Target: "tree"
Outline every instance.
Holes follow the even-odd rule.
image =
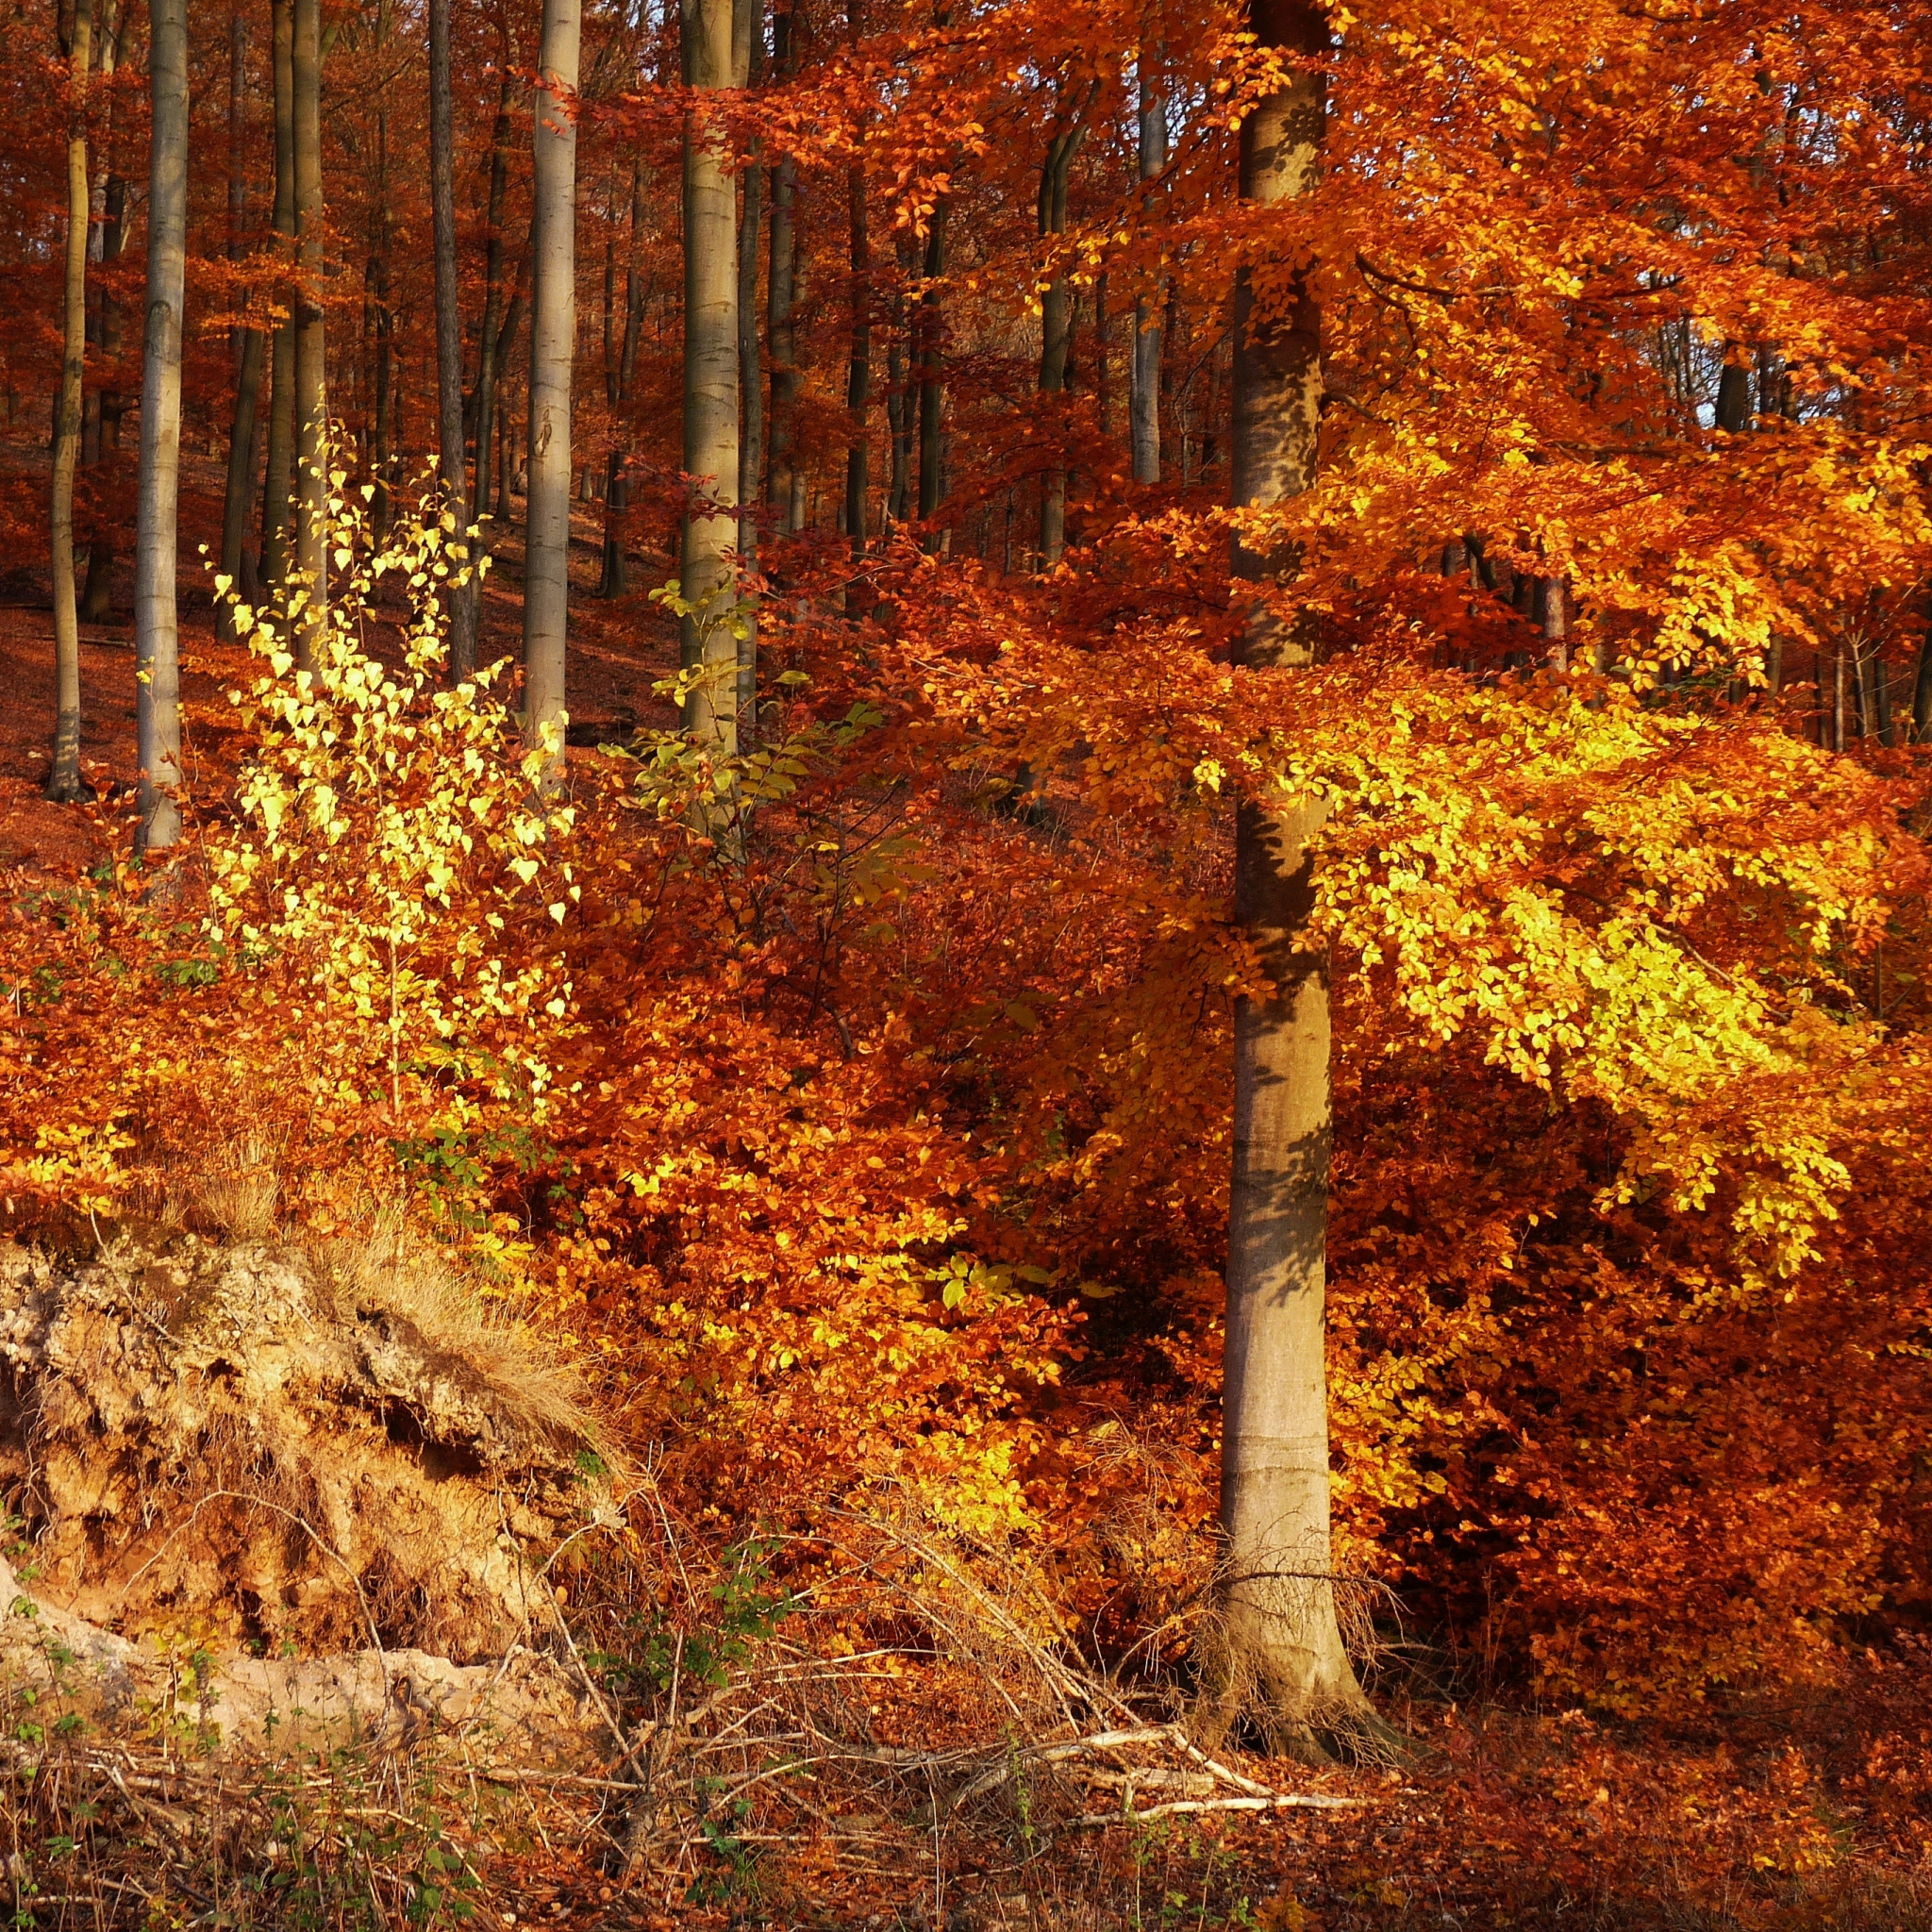
[[[1131,375],[1130,427],[1133,478],[1139,484],[1158,484],[1160,480],[1159,397],[1161,368],[1161,337],[1158,317],[1158,286],[1137,298]],[[1138,171],[1142,189],[1158,178],[1166,167],[1166,108],[1157,67],[1144,47],[1139,60]]]
[[[285,585],[292,560],[291,531],[295,481],[295,321],[292,308],[273,330],[270,404],[260,549],[260,571],[264,591]],[[291,268],[296,222],[293,57],[294,0],[271,0],[275,189],[272,219],[280,262],[285,271]]]
[[[734,84],[732,0],[682,0],[682,51],[685,83],[694,92],[683,142],[684,357],[683,467],[693,495],[683,525],[680,579],[684,726],[697,745],[717,757],[730,757],[737,749],[737,643],[733,634],[735,578],[733,560],[740,501],[739,285],[735,187],[726,135],[704,98]]]
[[[1328,1176],[1332,1130],[1329,998],[1325,945],[1313,932],[1313,841],[1326,815],[1319,800],[1243,799],[1237,815],[1235,919],[1268,982],[1237,1002],[1221,1509],[1225,1574],[1222,1598],[1224,1694],[1253,1698],[1263,1728],[1305,1751],[1360,1741],[1377,1729],[1342,1642],[1332,1579],[1324,1310]],[[1235,293],[1234,503],[1263,511],[1307,490],[1314,480],[1323,388],[1320,309],[1309,272],[1261,278],[1244,263]],[[1283,86],[1257,104],[1241,126],[1240,193],[1266,210],[1306,200],[1315,192],[1324,125],[1325,21],[1309,0],[1254,0],[1250,21],[1260,44],[1288,58]],[[1291,672],[1313,662],[1307,619],[1263,592],[1241,641],[1241,660],[1256,674]],[[1237,538],[1235,574],[1259,586],[1295,570],[1294,557],[1259,551]]]
[[[1048,270],[1048,279],[1041,295],[1041,344],[1038,380],[1039,393],[1057,402],[1065,391],[1072,347],[1074,318],[1074,290],[1064,262],[1056,260]],[[1041,169],[1037,199],[1037,234],[1050,246],[1066,232],[1070,172],[1086,137],[1086,125],[1078,110],[1059,124],[1049,139]],[[1047,432],[1055,443],[1041,480],[1040,555],[1042,567],[1058,564],[1064,547],[1067,484],[1064,423],[1057,416],[1048,422]]]
[[[445,512],[453,519],[458,545],[465,544],[470,517],[467,500],[467,464],[464,427],[462,339],[456,242],[454,153],[456,137],[451,85],[450,0],[428,0],[431,203],[433,230],[440,466]],[[478,582],[474,578],[452,589],[448,641],[449,675],[454,682],[468,680],[476,670]]]
[[[239,328],[235,395],[225,482],[220,567],[232,584],[244,586],[251,602],[258,596],[258,587],[249,581],[246,549],[247,528],[251,509],[265,339],[261,328],[245,325]],[[247,23],[239,7],[230,18],[229,158],[229,260],[238,262],[244,253],[244,223],[247,196],[243,153],[246,118]],[[222,603],[216,615],[222,635],[232,636],[233,604]]]
[[[322,156],[321,73],[323,57],[320,0],[293,0],[291,66],[293,174],[297,279],[294,332],[295,498],[294,562],[305,604],[295,627],[297,665],[307,667],[321,635],[327,600],[327,513],[329,454],[324,283],[325,269]]]
[[[68,203],[63,294],[63,351],[55,425],[49,520],[57,677],[57,708],[52,764],[43,795],[56,803],[72,803],[83,795],[78,762],[81,702],[74,537],[75,478],[82,429],[82,397],[87,325],[86,276],[91,211],[87,134],[87,89],[92,52],[92,0],[75,0],[69,48],[70,93],[67,150]]]
[[[165,850],[179,837],[180,740],[176,555],[182,344],[188,202],[189,126],[187,0],[151,0],[151,138],[142,404],[141,422],[135,605],[138,751],[140,784],[136,852]]]
[[[528,466],[524,627],[525,727],[531,745],[548,752],[547,785],[561,779],[566,712],[566,655],[572,462],[571,386],[575,337],[575,208],[576,103],[581,18],[576,0],[545,0],[535,92],[532,331],[528,392]]]

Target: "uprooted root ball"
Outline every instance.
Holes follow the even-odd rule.
[[[549,1616],[525,1548],[553,1539],[598,1501],[605,1464],[572,1376],[434,1263],[393,1241],[311,1250],[264,1243],[222,1246],[192,1233],[134,1226],[117,1231],[92,1257],[71,1260],[0,1242],[0,1486],[32,1552],[38,1595],[125,1634],[190,1627],[272,1654],[409,1645],[461,1660],[498,1653]]]

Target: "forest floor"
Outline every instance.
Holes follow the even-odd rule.
[[[1247,1762],[1249,1773],[1351,1801],[1337,1810],[1192,1816],[1058,1831],[1008,1802],[941,1832],[876,1813],[860,1782],[819,1789],[816,1828],[738,1841],[729,1857],[620,1884],[598,1869],[595,1832],[532,1840],[491,1861],[485,1923],[568,1926],[732,1924],[1078,1928],[1389,1928],[1526,1926],[1672,1928],[1932,1927],[1932,1651],[1886,1644],[1840,1655],[1816,1690],[1649,1719],[1542,1708],[1476,1662],[1447,1657],[1384,1679],[1377,1695],[1418,1750],[1403,1771],[1306,1773]],[[53,707],[51,621],[44,587],[24,570],[0,580],[0,643],[13,698],[0,712],[0,871],[9,896],[126,853],[135,770],[131,585],[125,562],[115,588],[115,622],[83,628],[84,764],[97,801],[67,809],[42,801]],[[651,689],[675,664],[674,631],[644,592],[670,572],[664,557],[641,558],[626,599],[597,599],[599,507],[580,506],[575,538],[571,677],[574,739],[621,738],[662,710]],[[218,641],[192,542],[185,543],[182,649],[186,762],[192,790],[215,792],[244,749],[228,693],[252,680],[247,652]],[[515,541],[485,595],[485,656],[515,650],[519,638]],[[188,478],[204,509],[219,484],[204,458]],[[935,1691],[915,1676],[899,1688],[914,1705]]]

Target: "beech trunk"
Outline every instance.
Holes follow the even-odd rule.
[[[138,853],[166,849],[179,839],[180,741],[176,561],[182,338],[188,192],[189,95],[186,0],[151,0],[151,142],[142,402],[141,411],[135,602],[139,784]]]
[[[226,466],[220,568],[236,594],[242,594],[247,576],[245,552],[249,516],[252,505],[264,342],[262,330],[247,325],[237,330],[236,388]],[[232,262],[244,256],[247,192],[245,157],[247,22],[239,8],[231,15],[229,126],[230,147],[228,253]],[[219,603],[216,620],[219,635],[233,638],[232,602]]]
[[[1140,484],[1158,484],[1160,480],[1160,440],[1159,408],[1162,346],[1158,288],[1137,300],[1131,377],[1130,431],[1133,479]],[[1139,175],[1143,187],[1157,179],[1166,167],[1166,112],[1158,76],[1143,54],[1139,79]]]
[[[575,332],[575,113],[581,27],[579,0],[544,0],[535,106],[532,240],[533,260],[532,334],[528,388],[528,458],[524,645],[525,735],[532,747],[551,742],[543,781],[546,789],[561,782],[564,759],[572,454],[571,388]]]
[[[1326,1204],[1331,1137],[1329,993],[1325,950],[1309,929],[1314,888],[1309,845],[1324,816],[1317,801],[1244,802],[1238,812],[1235,914],[1271,985],[1238,1002],[1222,1477],[1224,1694],[1245,1707],[1272,1743],[1314,1754],[1377,1731],[1341,1636],[1332,1578],[1325,1359]],[[1237,506],[1271,507],[1303,492],[1314,480],[1323,384],[1319,312],[1309,275],[1293,277],[1285,301],[1263,307],[1245,266],[1236,287],[1232,493]],[[1326,110],[1320,74],[1291,67],[1286,86],[1261,102],[1241,127],[1240,187],[1244,200],[1274,207],[1314,192]],[[1307,60],[1326,51],[1324,16],[1309,0],[1252,0],[1252,25],[1261,45]],[[1242,661],[1256,671],[1291,671],[1312,661],[1306,624],[1257,607],[1241,643]],[[1236,544],[1235,575],[1256,581],[1291,575],[1296,559]]]
[[[50,533],[57,687],[57,703],[52,764],[43,795],[57,803],[74,803],[82,793],[78,758],[81,705],[73,517],[75,479],[80,443],[87,322],[86,274],[91,218],[91,187],[88,166],[86,103],[92,50],[92,0],[75,0],[69,51],[68,208],[63,291],[63,352],[52,458]]]
[[[270,409],[259,568],[265,588],[285,586],[291,561],[290,533],[294,480],[295,420],[294,396],[295,326],[292,313],[273,331]],[[275,181],[273,221],[283,264],[291,263],[295,221],[293,105],[293,0],[271,0],[273,92]]]
[[[688,682],[682,724],[699,747],[721,758],[736,753],[738,652],[730,620],[740,492],[739,301],[735,184],[722,130],[707,123],[701,107],[692,108],[685,129],[683,198],[685,297],[684,338],[683,465],[696,495],[684,523],[680,583],[690,612],[682,620],[681,661]],[[698,96],[727,88],[733,79],[733,11],[731,0],[683,0],[684,80]]]
[[[292,0],[291,95],[297,281],[294,331],[295,499],[293,561],[307,601],[295,628],[297,666],[311,665],[322,636],[327,602],[327,557],[328,434],[324,304],[324,207],[321,164],[321,0]]]
[[[451,73],[450,0],[428,0],[430,154],[440,459],[444,512],[454,520],[453,544],[462,555],[451,558],[453,566],[468,561],[470,515],[467,498],[468,471],[464,429],[462,341],[457,257],[454,169],[455,135]],[[453,684],[471,678],[476,670],[477,587],[474,581],[449,584],[448,674]]]

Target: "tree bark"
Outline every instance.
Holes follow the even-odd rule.
[[[294,403],[296,447],[294,563],[307,602],[295,629],[297,667],[311,667],[323,636],[327,601],[328,421],[325,373],[324,208],[321,163],[321,0],[292,0],[291,70],[294,193],[298,280],[294,337]]]
[[[1063,265],[1058,265],[1041,298],[1041,348],[1038,386],[1041,395],[1058,398],[1065,392],[1073,333],[1073,289]],[[1076,123],[1052,136],[1042,163],[1038,196],[1038,232],[1043,241],[1066,231],[1070,169],[1085,138],[1085,124]],[[1057,409],[1046,426],[1053,451],[1041,482],[1040,546],[1042,568],[1058,564],[1064,549],[1067,475],[1064,445],[1065,426]]]
[[[795,312],[796,227],[796,161],[789,154],[773,169],[767,284],[767,350],[770,365],[770,447],[767,500],[777,513],[780,529],[794,534],[801,523],[795,508],[798,475],[793,459],[798,377]],[[790,50],[790,8],[774,16],[774,63],[789,76],[796,65]]]
[[[572,451],[571,386],[575,333],[575,119],[581,22],[578,0],[544,0],[535,105],[533,203],[533,317],[528,390],[529,472],[527,484],[524,658],[526,741],[536,749],[553,733],[541,782],[546,791],[561,783],[564,763]]]
[[[1139,484],[1158,484],[1160,479],[1159,404],[1161,370],[1160,291],[1157,290],[1137,299],[1131,380],[1130,426],[1133,479]],[[1167,165],[1165,107],[1158,77],[1143,52],[1139,74],[1139,175],[1143,186],[1158,178]]]
[[[755,142],[741,177],[742,203],[739,238],[738,344],[741,429],[740,498],[742,506],[738,536],[741,580],[747,585],[756,579],[758,567],[758,526],[757,509],[764,454],[763,391],[758,324],[758,290],[763,173],[759,163],[761,143]],[[756,715],[758,634],[755,602],[747,590],[741,637],[738,638],[736,702],[741,731],[751,730]],[[745,82],[757,86],[763,78],[763,0],[751,0],[745,11],[750,28]]]
[[[264,586],[273,590],[286,586],[291,560],[290,536],[291,501],[294,491],[294,392],[295,326],[292,313],[274,329],[268,441],[259,567]],[[293,0],[271,0],[275,184],[273,221],[285,268],[290,264],[295,229],[295,214],[292,52],[293,48]]]
[[[249,515],[252,507],[258,411],[264,352],[263,331],[249,325],[237,330],[239,341],[235,398],[226,468],[220,570],[228,577],[233,593],[247,601],[245,551]],[[246,169],[244,153],[247,38],[247,21],[238,7],[231,18],[230,57],[230,108],[229,252],[231,260],[240,260],[245,254]],[[225,600],[217,608],[217,634],[233,640],[233,604]]]
[[[872,382],[871,360],[871,260],[866,180],[862,162],[854,161],[848,174],[848,219],[850,283],[850,339],[846,405],[854,427],[847,454],[843,525],[854,558],[863,557],[866,547],[870,450],[868,418]]]
[[[488,205],[484,303],[475,408],[476,439],[475,505],[478,519],[491,515],[492,505],[492,463],[500,369],[497,339],[503,324],[505,251],[503,231],[504,207],[507,196],[511,126],[511,83],[508,35],[506,27],[502,75],[492,134]]]
[[[63,352],[52,458],[50,529],[57,697],[52,763],[43,796],[55,803],[73,803],[83,794],[79,768],[80,689],[73,513],[75,472],[81,436],[87,324],[86,274],[92,210],[87,142],[87,92],[92,51],[92,0],[75,0],[69,52],[68,208],[63,295]]]
[[[683,706],[683,725],[697,745],[718,758],[737,751],[737,646],[729,619],[735,583],[730,553],[736,541],[740,495],[740,427],[736,195],[723,133],[693,109],[685,129],[683,198],[685,297],[684,346],[683,466],[696,494],[684,523],[680,578],[682,597],[691,608],[682,621],[681,664],[689,684]],[[732,77],[732,0],[682,0],[683,63],[686,85],[700,94],[729,87]]]
[[[641,158],[634,160],[629,222],[629,246],[625,283],[625,319],[620,350],[607,375],[613,428],[608,475],[606,528],[600,595],[618,598],[628,592],[627,550],[625,520],[629,507],[628,444],[629,428],[624,415],[632,395],[645,298],[642,239],[647,211],[644,167]],[[608,341],[609,324],[607,317],[607,364],[610,362]]]
[[[944,317],[939,283],[945,271],[945,245],[948,202],[941,201],[933,210],[927,234],[923,265],[924,283],[919,308],[918,512],[922,522],[935,516],[942,498],[942,454]],[[937,547],[938,534],[931,531],[926,538],[927,548]]]
[[[1326,1196],[1331,1138],[1329,1004],[1325,951],[1309,928],[1313,891],[1311,845],[1325,814],[1315,800],[1267,806],[1250,799],[1238,809],[1235,914],[1271,985],[1237,1003],[1221,1524],[1224,1541],[1221,1674],[1224,1697],[1249,1709],[1274,1744],[1312,1754],[1358,1741],[1377,1729],[1342,1642],[1333,1592],[1325,1376]],[[1245,264],[1236,285],[1233,497],[1237,507],[1279,505],[1310,487],[1315,475],[1323,383],[1319,311],[1310,275],[1294,276],[1285,308],[1262,308]],[[1313,194],[1326,114],[1321,75],[1296,67],[1280,92],[1261,101],[1241,127],[1240,186],[1243,200],[1277,207]],[[1325,19],[1314,0],[1251,0],[1252,27],[1261,45],[1310,59],[1326,51]],[[1260,673],[1304,667],[1313,660],[1307,625],[1257,605],[1241,647],[1243,664]],[[1256,581],[1292,574],[1294,556],[1259,553],[1237,541],[1235,575]]]
[[[189,99],[186,0],[151,0],[150,77],[152,116],[142,403],[141,412],[135,607],[139,781],[138,854],[169,848],[179,836],[180,745],[176,560],[182,339],[188,189]]]
[[[464,556],[450,558],[453,570],[468,558],[470,544],[463,396],[463,359],[457,254],[454,171],[455,137],[450,41],[450,0],[428,0],[430,159],[441,475],[445,513],[455,522],[451,541]],[[466,584],[448,584],[448,674],[452,684],[473,678],[476,669],[477,586],[474,578]]]

